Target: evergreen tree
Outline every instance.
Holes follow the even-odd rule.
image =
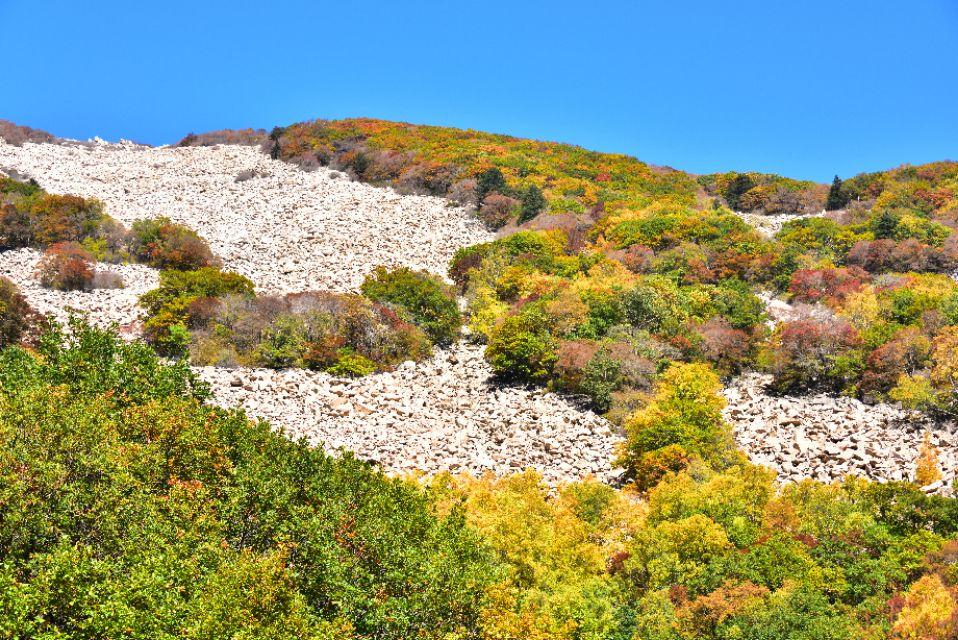
[[[833,180],[828,195],[825,208],[829,211],[832,211],[844,208],[847,204],[849,200],[849,196],[844,189],[842,180],[836,175]]]
[[[884,209],[873,218],[870,225],[876,239],[893,239],[895,235],[901,217],[895,212],[890,210]]]
[[[723,195],[729,207],[734,210],[738,210],[740,206],[741,197],[755,186],[753,180],[746,174],[737,174],[735,178],[727,186]]]
[[[477,206],[481,206],[483,201],[490,193],[497,192],[503,195],[508,195],[508,189],[502,172],[497,167],[493,167],[480,174],[477,181],[476,192]]]
[[[533,219],[546,207],[546,201],[540,189],[534,185],[530,185],[526,191],[522,194],[521,201],[521,212],[518,220],[520,224]]]

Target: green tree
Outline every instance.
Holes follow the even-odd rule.
[[[378,267],[364,281],[361,287],[362,293],[375,302],[394,305],[407,315],[410,321],[421,328],[435,344],[447,345],[453,342],[458,335],[462,320],[453,291],[437,277],[426,272],[416,271],[403,267],[390,271],[383,267]]]
[[[476,202],[477,206],[481,206],[484,199],[491,193],[496,192],[507,196],[509,190],[501,170],[496,167],[492,167],[480,174],[477,180],[476,191]]]
[[[521,212],[519,218],[519,224],[533,219],[546,207],[546,201],[540,189],[534,185],[530,185],[523,193],[521,199]]]
[[[729,207],[734,210],[738,210],[740,206],[742,196],[756,185],[750,176],[746,174],[738,174],[730,181],[723,194]]]
[[[835,175],[828,194],[825,208],[829,211],[832,211],[844,208],[849,201],[849,196],[845,190],[842,181],[839,176]]]
[[[635,476],[654,481],[658,474],[650,473],[648,468],[661,466],[663,454],[670,460],[682,460],[685,454],[698,457],[713,465],[722,466],[732,458],[735,447],[730,428],[721,414],[725,402],[720,393],[722,386],[717,376],[709,365],[700,363],[689,364],[675,363],[663,373],[656,386],[655,394],[651,402],[626,422],[626,446],[619,462]]]

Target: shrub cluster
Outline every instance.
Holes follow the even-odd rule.
[[[120,276],[110,271],[97,269],[91,254],[79,244],[73,242],[55,243],[48,247],[38,265],[38,269],[41,285],[48,288],[66,291],[87,291],[98,288],[105,289],[123,288],[124,284]]]
[[[31,336],[42,324],[38,315],[31,307],[14,283],[5,277],[0,276],[0,348],[18,344]]]
[[[672,263],[646,273],[634,273],[613,257],[587,250],[573,251],[570,247],[570,233],[557,230],[522,232],[457,253],[450,271],[469,298],[470,325],[475,334],[488,341],[486,356],[497,375],[507,380],[548,385],[556,389],[587,396],[595,409],[602,411],[629,406],[636,394],[648,389],[656,373],[674,360],[712,363],[726,374],[736,372],[754,360],[756,347],[766,332],[764,305],[738,277],[701,281]],[[659,239],[655,246],[671,246]],[[705,221],[696,233],[711,224]]]
[[[197,364],[227,366],[244,365],[274,368],[303,367],[326,371],[335,375],[353,377],[391,368],[407,360],[420,360],[432,353],[429,337],[419,327],[406,321],[390,309],[373,303],[357,294],[303,293],[277,297],[261,296],[252,299],[236,295],[205,300],[204,319],[194,319],[190,350],[191,360]]]
[[[254,297],[254,285],[250,280],[238,274],[227,272],[211,267],[207,267],[193,271],[161,271],[159,287],[143,295],[139,301],[148,314],[144,326],[144,338],[163,355],[182,355],[188,347],[190,340],[190,328],[201,326],[210,317],[207,310],[216,298],[231,295],[249,298]]]
[[[175,145],[179,147],[202,147],[220,145],[236,145],[259,146],[267,139],[267,131],[260,129],[225,129],[198,134],[189,133]]]
[[[171,222],[168,218],[161,217],[152,219],[138,220],[132,224],[130,238],[130,253],[134,259],[160,269],[171,269],[187,271],[218,265],[217,260],[205,241],[193,230],[185,226]]]
[[[24,142],[41,143],[53,143],[58,140],[51,133],[26,126],[18,125],[7,120],[0,119],[0,139],[2,139],[8,144],[16,146],[21,146]]]
[[[408,321],[413,323],[423,329],[434,343],[445,346],[449,344],[458,336],[462,321],[456,300],[450,288],[439,278],[425,272],[418,272],[404,267],[388,270],[384,267],[378,267],[366,278],[361,287],[362,293],[372,301],[388,306]]]
[[[407,360],[420,360],[431,354],[433,344],[448,345],[456,336],[462,321],[451,289],[435,276],[402,268],[391,271],[379,268],[367,278],[362,288],[366,295],[310,292],[280,296],[255,296],[253,283],[241,276],[209,267],[192,271],[162,271],[159,288],[145,294],[140,301],[147,312],[145,338],[163,355],[182,356],[188,354],[196,364],[226,366],[305,367],[343,376],[359,376],[392,368]]]
[[[0,250],[27,247],[45,249],[52,245],[81,246],[93,259],[111,262],[138,261],[155,267],[188,270],[217,265],[217,261],[205,241],[191,229],[162,217],[137,221],[129,231],[104,212],[102,202],[77,196],[47,194],[35,183],[0,177]]]
[[[829,190],[823,185],[808,181],[800,181],[773,174],[727,172],[722,174],[710,174],[698,177],[698,181],[709,195],[720,198],[724,204],[734,210],[766,214],[813,214],[824,210]]]
[[[782,392],[797,393],[813,389],[846,393],[870,401],[894,399],[911,406],[952,412],[955,396],[948,379],[945,362],[956,358],[958,343],[949,340],[958,323],[958,286],[950,277],[937,274],[884,275],[871,280],[866,278],[849,280],[841,275],[828,275],[812,278],[817,283],[837,283],[836,287],[808,288],[829,306],[810,316],[782,323],[763,347],[759,359],[774,375],[773,387]],[[798,271],[796,277],[808,280],[810,275]]]

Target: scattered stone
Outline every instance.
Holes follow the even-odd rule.
[[[51,315],[62,324],[67,321],[70,309],[87,314],[92,325],[103,327],[116,323],[121,334],[128,338],[139,334],[142,311],[137,305],[140,295],[158,286],[158,270],[142,265],[117,265],[98,262],[95,267],[98,271],[109,271],[121,276],[125,286],[119,289],[95,289],[89,292],[77,291],[60,291],[41,287],[36,269],[43,253],[32,249],[20,249],[0,252],[0,274],[14,282],[33,308],[42,314]]]
[[[813,214],[777,214],[767,215],[736,211],[735,214],[762,234],[769,237],[773,236],[780,231],[784,224],[792,220],[814,217],[820,217],[824,215],[824,211]]]
[[[304,437],[330,451],[348,449],[364,459],[377,460],[387,471],[402,472],[416,468],[429,475],[445,470],[506,474],[527,468],[537,468],[550,483],[579,479],[590,475],[612,482],[620,475],[611,466],[620,437],[605,419],[575,405],[572,400],[539,390],[497,386],[482,355],[484,347],[462,342],[414,366],[408,362],[394,371],[352,380],[338,379],[324,373],[300,370],[196,368],[197,373],[211,385],[216,404],[243,407],[254,417],[264,418],[294,438]]]
[[[724,411],[726,419],[732,424],[738,444],[752,459],[772,467],[782,481],[796,481],[811,477],[831,481],[852,474],[876,480],[912,479],[924,431],[931,431],[933,444],[939,449],[941,467],[945,480],[923,490],[939,493],[950,493],[950,483],[958,471],[958,451],[953,436],[955,425],[949,422],[936,422],[923,414],[906,411],[890,404],[867,405],[855,399],[822,394],[776,397],[765,390],[772,376],[749,372],[733,380],[724,392],[728,405]]]
[[[353,181],[332,178],[336,172],[323,168],[308,173],[291,164],[272,160],[255,147],[228,145],[205,147],[148,147],[132,143],[38,144],[9,145],[0,140],[0,164],[35,178],[48,192],[96,197],[105,203],[108,214],[127,225],[138,219],[164,216],[197,230],[224,261],[225,267],[251,278],[261,293],[280,294],[311,290],[354,291],[375,265],[404,266],[445,274],[451,257],[458,248],[490,240],[492,236],[469,211],[438,197],[405,195]],[[251,179],[236,181],[239,175],[255,176]]]

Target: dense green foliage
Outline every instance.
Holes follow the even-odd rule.
[[[451,343],[459,333],[462,321],[455,298],[450,288],[439,278],[424,272],[417,272],[405,267],[389,270],[384,267],[380,267],[367,277],[361,287],[362,293],[371,300],[380,304],[389,305],[411,322],[423,329],[434,343],[445,346]]]
[[[683,445],[691,454],[680,468],[663,469],[643,500],[590,480],[552,491],[532,472],[499,479],[441,476],[422,488],[413,481],[388,478],[348,456],[337,460],[248,420],[241,413],[206,406],[206,391],[183,362],[165,365],[146,347],[76,323],[69,338],[56,330],[41,337],[35,352],[8,347],[0,360],[0,636],[79,638],[447,638],[571,640],[586,639],[769,639],[946,638],[955,630],[958,500],[926,495],[912,485],[851,480],[830,486],[810,481],[778,488],[770,472],[730,455],[714,379],[700,364],[674,367],[659,381],[655,399],[631,424],[635,444],[646,453]]]
[[[204,390],[184,364],[164,365],[145,344],[123,344],[114,337],[76,324],[71,338],[48,333],[35,356],[14,347],[0,357],[0,636],[80,638],[443,638],[475,628],[485,586],[496,578],[497,569],[458,511],[442,518],[434,515],[422,490],[407,482],[389,479],[352,458],[335,459],[278,435],[238,413],[203,406]]]

